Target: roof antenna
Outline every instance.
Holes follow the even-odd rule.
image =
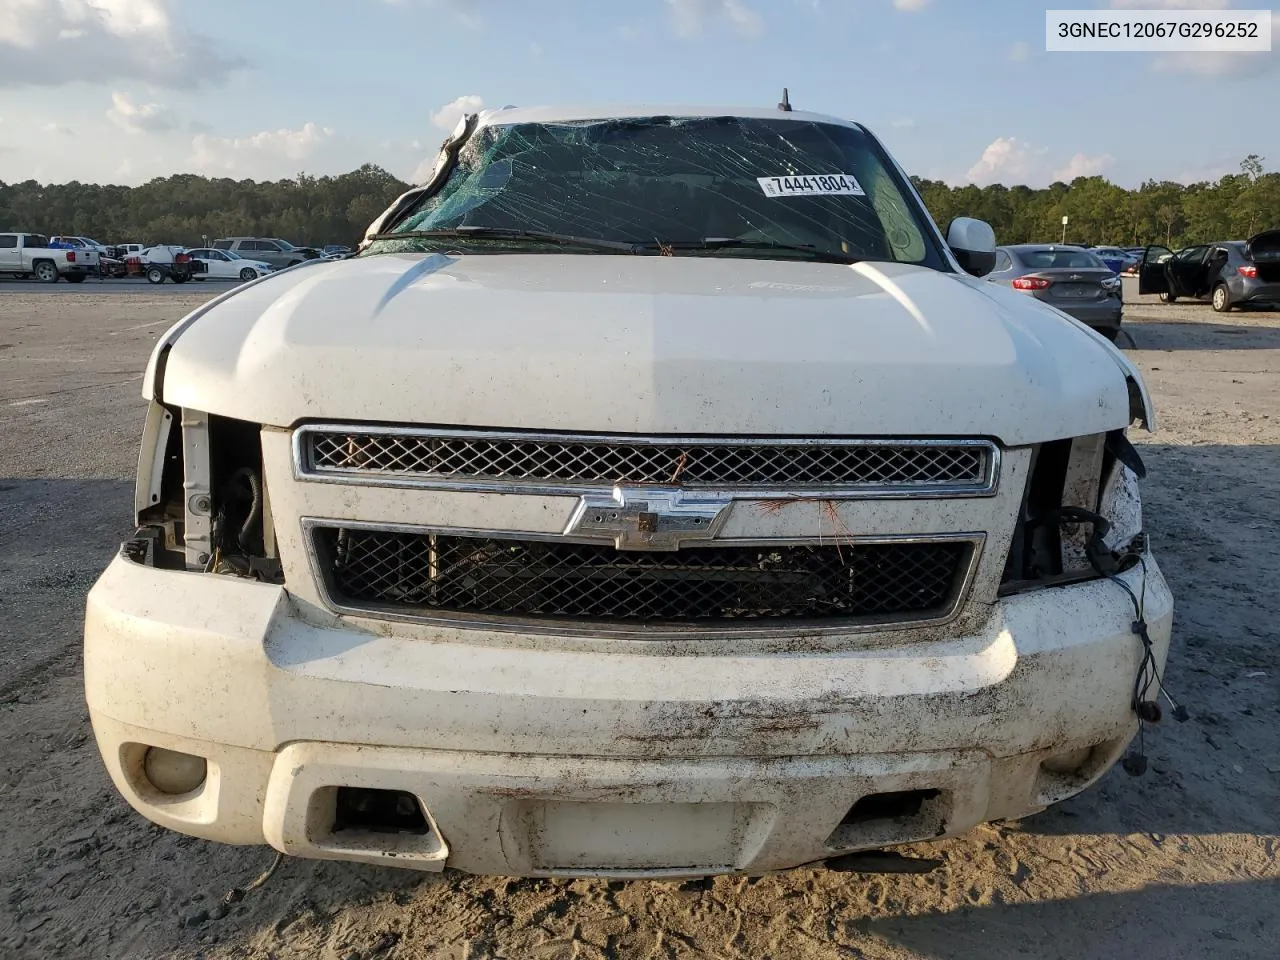
[[[784,87],[781,102],[777,103],[777,107],[780,111],[791,112],[792,108],[789,99],[788,89]]]

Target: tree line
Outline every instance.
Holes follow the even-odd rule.
[[[1063,234],[1062,216],[1067,216],[1066,241],[1077,244],[1131,246],[1161,244],[1172,248],[1218,240],[1245,239],[1265,229],[1280,228],[1280,173],[1263,171],[1263,158],[1252,154],[1240,162],[1240,173],[1227,174],[1212,182],[1183,183],[1149,180],[1136,189],[1126,189],[1097,176],[1076,178],[1069,183],[1056,182],[1044,189],[1004,185],[953,187],[939,181],[912,178],[936,222],[944,227],[955,216],[974,216],[991,222],[1000,243],[1061,242]]]
[[[0,229],[87,236],[105,243],[137,242],[200,245],[205,237],[248,235],[282,237],[298,244],[356,243],[370,222],[409,185],[372,163],[347,174],[318,177],[305,175],[269,183],[184,174],[155,179],[136,187],[79,183],[41,185],[34,181],[0,185]],[[1149,180],[1136,189],[1123,188],[1095,175],[1036,189],[1025,186],[952,186],[940,181],[912,178],[933,216],[943,228],[955,216],[971,216],[990,221],[1001,243],[1061,241],[1063,216],[1068,216],[1067,242],[1132,246],[1158,243],[1173,247],[1222,239],[1244,239],[1263,229],[1280,227],[1280,173],[1263,171],[1263,158],[1252,154],[1240,163],[1240,172],[1193,184]]]
[[[304,174],[279,181],[238,180],[183,174],[155,179],[136,187],[75,182],[46,186],[33,181],[9,184],[0,181],[0,230],[89,237],[106,244],[133,242],[200,246],[204,237],[250,236],[281,237],[299,245],[354,244],[377,215],[410,186],[372,163],[342,175],[316,177]]]

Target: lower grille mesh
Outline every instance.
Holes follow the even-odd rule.
[[[332,599],[344,605],[389,608],[404,613],[458,613],[554,619],[645,622],[857,618],[876,620],[930,619],[950,609],[965,573],[972,544],[958,541],[880,544],[692,547],[673,552],[627,552],[609,546],[434,534],[317,528],[315,546]]]

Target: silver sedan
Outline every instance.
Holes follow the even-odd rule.
[[[1077,246],[1040,244],[1021,244],[997,248],[996,263],[986,280],[1009,286],[1048,303],[1093,328],[1113,342],[1120,329],[1123,308],[1121,280],[1092,252]]]

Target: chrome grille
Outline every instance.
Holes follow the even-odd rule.
[[[610,623],[627,622],[642,624],[678,621],[683,627],[725,621],[829,621],[835,618],[879,622],[929,620],[945,615],[958,601],[975,547],[968,541],[696,546],[665,553],[619,551],[610,546],[497,537],[325,527],[311,529],[315,551],[330,598],[339,606],[422,616],[454,614]]]
[[[428,483],[498,484],[570,487],[657,484],[694,488],[857,489],[963,493],[986,492],[993,486],[995,446],[979,439],[954,441],[740,438],[645,438],[372,428],[306,427],[299,432],[298,457],[301,474],[351,479],[395,479]]]

